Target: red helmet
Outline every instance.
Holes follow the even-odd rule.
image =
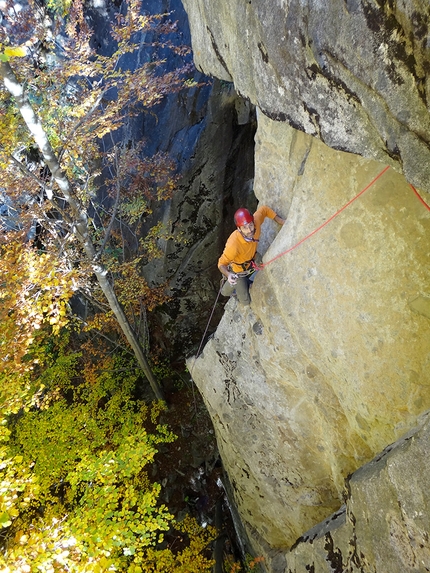
[[[239,227],[249,223],[254,222],[254,219],[252,214],[248,210],[244,208],[239,208],[236,212],[234,216],[234,221],[237,227]]]

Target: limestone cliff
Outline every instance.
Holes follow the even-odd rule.
[[[418,187],[430,191],[430,121],[429,110],[430,84],[430,42],[429,38],[430,8],[427,0],[404,0],[400,2],[373,0],[244,0],[183,0],[189,16],[196,64],[205,73],[234,82],[236,89],[271,118],[286,122],[300,130],[317,137],[333,148],[351,152],[389,164],[403,172],[408,180]]]

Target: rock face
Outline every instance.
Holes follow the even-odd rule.
[[[183,0],[190,20],[195,62],[204,73],[233,82],[237,91],[257,107],[254,191],[259,201],[270,206],[288,220],[282,228],[268,223],[258,249],[265,253],[265,267],[253,283],[251,307],[241,309],[232,298],[216,331],[197,360],[189,359],[189,367],[213,419],[221,455],[230,479],[235,500],[255,553],[264,555],[269,572],[296,571],[289,549],[301,535],[342,506],[347,477],[416,425],[419,415],[430,408],[430,258],[429,254],[430,220],[429,93],[430,49],[428,31],[430,12],[429,3],[411,0],[402,2],[264,0]],[[426,570],[410,546],[428,539],[427,525],[406,512],[394,515],[389,499],[374,518],[374,537],[382,523],[389,524],[391,546],[395,548],[399,571]],[[324,558],[306,561],[300,571],[342,571],[347,557],[325,536]],[[351,571],[381,571],[380,549],[369,550],[362,559],[351,547],[348,560]],[[374,514],[364,495],[353,497],[355,515]],[[347,541],[363,534],[365,520],[354,529],[351,517]],[[428,503],[427,491],[417,482],[416,500],[410,504]],[[410,183],[422,190],[418,196]],[[341,511],[333,524],[343,520]]]
[[[256,138],[255,194],[287,219],[264,257],[267,266],[259,273],[251,290],[252,307],[241,309],[233,298],[226,306],[225,313],[216,332],[197,361],[189,360],[190,371],[204,398],[215,424],[220,452],[232,484],[236,502],[256,553],[265,555],[268,565],[276,552],[288,549],[306,531],[342,505],[345,478],[414,426],[420,413],[430,408],[430,329],[429,262],[430,213],[402,176],[386,166],[354,155],[332,150],[318,140],[260,114]],[[272,222],[266,233],[266,245],[280,229]]]
[[[236,89],[269,117],[286,123],[318,138],[332,148],[350,152],[388,164],[404,174],[407,180],[425,191],[430,192],[430,118],[429,109],[430,87],[430,42],[429,37],[430,5],[424,0],[405,0],[400,2],[372,0],[308,0],[216,0],[183,0],[189,16],[196,65],[205,73],[234,82]]]
[[[416,571],[428,571],[430,567],[430,548],[428,534],[430,527],[430,510],[428,497],[430,469],[429,459],[430,449],[430,432],[428,412],[420,421],[418,426],[372,461],[353,474],[348,481],[345,506],[320,525],[305,534],[287,557],[286,573],[296,573],[346,571],[402,573]]]
[[[158,244],[164,256],[149,262],[143,271],[150,285],[167,283],[172,300],[156,313],[159,327],[152,325],[151,338],[163,351],[169,351],[178,356],[199,344],[218,292],[221,276],[215,264],[231,229],[223,223],[233,219],[233,212],[243,203],[252,205],[256,201],[253,193],[255,113],[236,93],[232,85],[214,81],[212,85],[197,89],[193,97],[189,93],[178,110],[178,103],[174,98],[159,115],[160,133],[164,135],[163,147],[171,156],[176,157],[181,168],[180,184],[172,199],[162,205],[162,209],[154,212],[153,220],[147,222],[149,227],[161,220],[166,238],[159,237]],[[220,318],[222,307],[218,305],[214,318],[215,324]],[[152,132],[147,125],[144,132]]]

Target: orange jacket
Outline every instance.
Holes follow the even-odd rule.
[[[258,208],[254,215],[254,222],[255,228],[254,241],[250,242],[246,241],[242,235],[237,229],[231,234],[226,243],[223,253],[218,261],[218,267],[223,265],[230,266],[233,272],[242,272],[248,268],[250,264],[242,266],[245,263],[249,263],[254,257],[256,252],[261,231],[261,225],[266,217],[273,219],[276,217],[276,212],[264,205]]]

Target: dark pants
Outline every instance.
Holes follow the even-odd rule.
[[[253,273],[252,275],[244,277],[238,277],[236,285],[231,285],[227,280],[224,284],[220,293],[224,296],[231,296],[235,291],[239,302],[244,305],[249,305],[251,301],[249,291],[249,286],[252,282],[250,279],[254,277],[256,273]]]

